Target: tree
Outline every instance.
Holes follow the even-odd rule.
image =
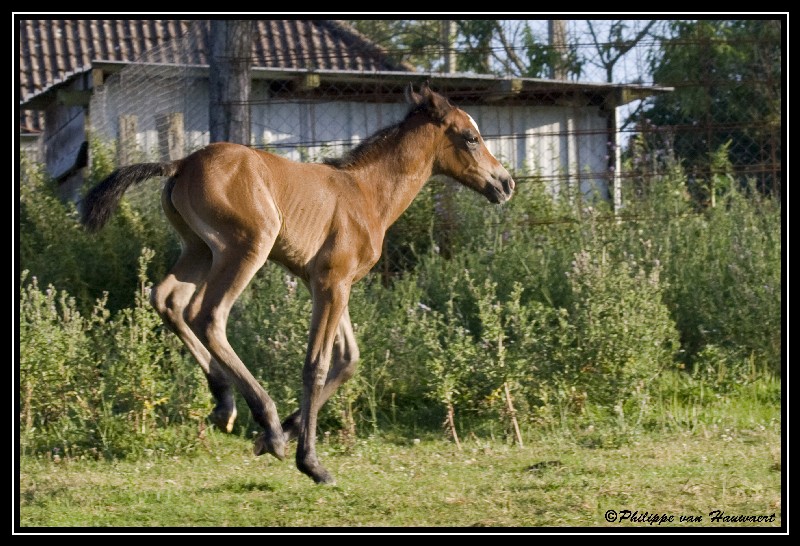
[[[734,172],[740,178],[755,178],[762,189],[779,191],[782,174],[780,162],[782,141],[782,22],[778,20],[703,20],[699,21],[675,21],[670,24],[670,37],[663,39],[659,56],[653,60],[652,68],[655,84],[675,87],[674,92],[655,97],[641,116],[649,121],[642,125],[649,150],[663,146],[663,134],[669,134],[673,154],[681,160],[695,182],[692,188],[697,196],[707,182],[716,174],[711,167],[717,151],[727,147]]]
[[[588,31],[595,54],[587,56],[586,63],[599,68],[604,72],[606,83],[612,83],[618,81],[615,74],[615,70],[620,62],[660,25],[658,21],[603,20],[599,21],[586,20],[585,24]],[[615,173],[619,151],[616,146],[609,146],[607,164],[607,168],[609,187],[613,188],[613,198],[615,209],[621,206],[621,180]],[[644,104],[640,101],[633,113],[629,114],[619,127],[616,109],[611,109],[606,119],[606,130],[609,137],[609,142],[616,142],[616,135],[628,125],[631,119],[635,119],[637,112]],[[641,81],[641,75],[635,79]]]
[[[567,44],[566,52],[556,51],[549,44],[546,36],[541,38],[534,32],[528,20],[493,20],[471,19],[454,21],[457,31],[452,43],[457,50],[457,70],[462,72],[531,77],[550,77],[551,67],[557,64],[573,76],[580,75],[581,65],[575,44]],[[395,62],[406,61],[424,72],[442,71],[445,64],[444,52],[447,48],[443,40],[441,28],[442,20],[350,20],[350,24],[370,39],[386,48],[389,55]]]
[[[358,31],[374,42],[384,47],[389,58],[396,63],[407,62],[422,71],[434,71],[440,69],[442,61],[442,50],[440,21],[436,20],[351,20],[347,22]]]
[[[651,20],[587,20],[584,22],[591,39],[591,46],[593,53],[584,54],[584,64],[598,68],[604,73],[604,82],[611,83],[624,81],[628,83],[640,83],[644,81],[647,69],[643,66],[635,66],[635,76],[631,77],[619,74],[620,65],[625,66],[624,62],[627,56],[646,41],[653,38],[666,23],[665,21]],[[640,102],[637,107],[623,122],[621,126],[623,130],[636,118],[644,103]],[[649,51],[649,47],[643,47],[644,51]]]
[[[596,54],[587,58],[587,62],[602,69],[605,73],[605,81],[611,83],[615,81],[614,70],[619,62],[634,48],[644,40],[658,24],[657,20],[639,21],[616,20],[602,21],[585,20],[585,24],[592,39],[592,46],[595,50]],[[601,35],[603,25],[605,28],[605,36]]]

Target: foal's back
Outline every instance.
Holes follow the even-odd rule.
[[[379,223],[371,212],[370,205],[356,180],[348,172],[325,164],[301,163],[267,152],[232,143],[213,143],[183,159],[170,198],[184,220],[214,251],[239,246],[252,246],[255,251],[268,249],[270,259],[283,265],[302,278],[307,279],[309,268],[335,248],[347,247],[371,266],[380,251]]]

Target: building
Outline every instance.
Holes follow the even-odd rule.
[[[387,52],[342,22],[325,20],[258,20],[252,54],[250,109],[251,145],[266,148],[299,160],[316,160],[330,154],[340,154],[380,128],[399,120],[407,110],[403,95],[406,84],[430,80],[432,86],[475,117],[490,150],[512,170],[543,177],[555,193],[566,186],[609,197],[609,182],[614,183],[614,156],[610,143],[616,143],[616,107],[667,90],[650,86],[602,84],[468,74],[423,74],[407,65],[393,62]],[[164,20],[20,20],[20,70],[21,146],[40,151],[50,175],[59,181],[66,196],[76,196],[82,182],[81,170],[87,159],[85,142],[91,137],[114,144],[120,163],[179,157],[208,143],[208,21]]]

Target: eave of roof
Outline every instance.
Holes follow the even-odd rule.
[[[499,100],[515,96],[521,97],[548,94],[566,94],[582,93],[602,97],[609,106],[619,106],[629,102],[673,91],[674,88],[654,85],[626,84],[553,80],[537,78],[520,78],[512,77],[502,78],[492,75],[464,73],[431,73],[388,71],[370,71],[319,69],[311,71],[306,69],[284,68],[251,67],[251,77],[255,80],[291,80],[314,74],[324,83],[364,83],[390,85],[404,85],[408,83],[418,83],[427,79],[440,82],[451,90],[480,90],[486,100]],[[98,69],[111,74],[119,72],[134,63],[114,61],[94,61],[91,66],[74,72],[24,101],[19,101],[22,109],[38,109],[51,100],[47,96],[73,79],[94,69]],[[171,66],[199,78],[208,77],[209,66],[154,63],[135,63],[142,65],[150,64],[155,69]]]

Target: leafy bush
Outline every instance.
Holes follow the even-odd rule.
[[[130,198],[123,199],[118,212],[101,232],[89,235],[79,223],[75,203],[61,201],[56,197],[54,182],[48,178],[40,165],[23,162],[20,177],[20,201],[18,230],[20,267],[32,272],[43,286],[52,284],[56,289],[65,291],[75,298],[76,304],[83,314],[91,312],[93,302],[107,293],[106,305],[113,311],[132,306],[137,284],[137,262],[144,246],[154,249],[155,255],[149,264],[149,276],[161,279],[177,257],[179,250],[177,239],[169,228],[160,210],[160,193],[156,187],[146,185],[132,192]],[[97,174],[103,174],[108,170],[98,167]],[[87,186],[100,181],[89,179]]]
[[[780,201],[763,195],[750,186],[741,187],[732,183],[726,173],[732,171],[724,146],[713,158],[716,172],[714,186],[714,206],[698,211],[693,208],[684,185],[685,177],[679,166],[673,166],[673,176],[663,177],[655,187],[662,190],[644,199],[631,199],[626,210],[637,219],[620,235],[622,247],[642,258],[644,250],[661,261],[665,285],[664,298],[679,329],[685,363],[690,366],[706,346],[712,345],[738,359],[754,357],[760,369],[778,372],[781,362],[782,231],[781,222],[782,210]],[[651,249],[643,249],[636,242],[650,240]]]
[[[648,273],[640,264],[612,260],[601,253],[584,251],[576,255],[570,275],[574,298],[570,309],[569,322],[575,337],[574,350],[565,363],[566,374],[572,386],[585,391],[588,402],[613,408],[622,405],[636,393],[646,389],[662,370],[672,365],[674,356],[679,347],[678,335],[668,309],[663,303],[659,264],[655,263]]]
[[[460,432],[493,433],[498,422],[510,436],[513,415],[530,434],[537,427],[586,428],[606,419],[612,427],[580,436],[594,446],[618,445],[631,425],[663,424],[668,400],[690,404],[743,392],[773,400],[776,390],[755,387],[763,373],[781,369],[781,203],[726,181],[724,149],[715,158],[721,178],[713,183],[714,206],[698,210],[686,193],[687,179],[677,159],[663,157],[668,175],[650,178],[626,198],[626,208],[617,217],[603,204],[568,198],[554,200],[536,178],[519,184],[515,199],[501,207],[489,207],[479,195],[456,189],[448,196],[454,217],[441,214],[443,185],[431,184],[388,236],[389,255],[405,258],[387,272],[381,263],[371,275],[353,287],[350,312],[361,353],[357,374],[323,407],[320,428],[372,434],[390,425],[414,434],[439,431],[444,420]],[[90,237],[78,226],[74,206],[58,201],[40,167],[25,164],[20,190],[20,428],[24,451],[60,450],[110,456],[134,456],[146,449],[185,452],[194,449],[211,401],[202,372],[175,336],[167,331],[147,302],[148,279],[160,279],[178,252],[177,244],[160,211],[157,191],[146,185],[124,198],[120,212],[102,233]],[[309,292],[279,268],[269,264],[257,275],[230,314],[228,337],[238,354],[273,398],[282,417],[298,408],[311,311]],[[255,426],[240,398],[238,432],[249,436]],[[100,162],[93,176],[103,177],[111,167],[110,154],[105,165]]]
[[[161,320],[147,302],[148,287],[144,280],[144,272],[152,251],[146,250],[140,260],[138,271],[141,284],[133,307],[121,311],[113,318],[104,299],[98,300],[90,315],[84,318],[78,310],[74,299],[50,286],[43,293],[35,276],[28,281],[28,271],[22,273],[20,312],[20,425],[23,451],[48,452],[56,448],[63,453],[75,455],[91,453],[97,456],[118,457],[140,453],[145,449],[192,450],[197,443],[196,426],[210,408],[210,399],[199,367],[184,356],[177,338],[162,327]],[[194,434],[177,432],[168,425],[194,422]]]

